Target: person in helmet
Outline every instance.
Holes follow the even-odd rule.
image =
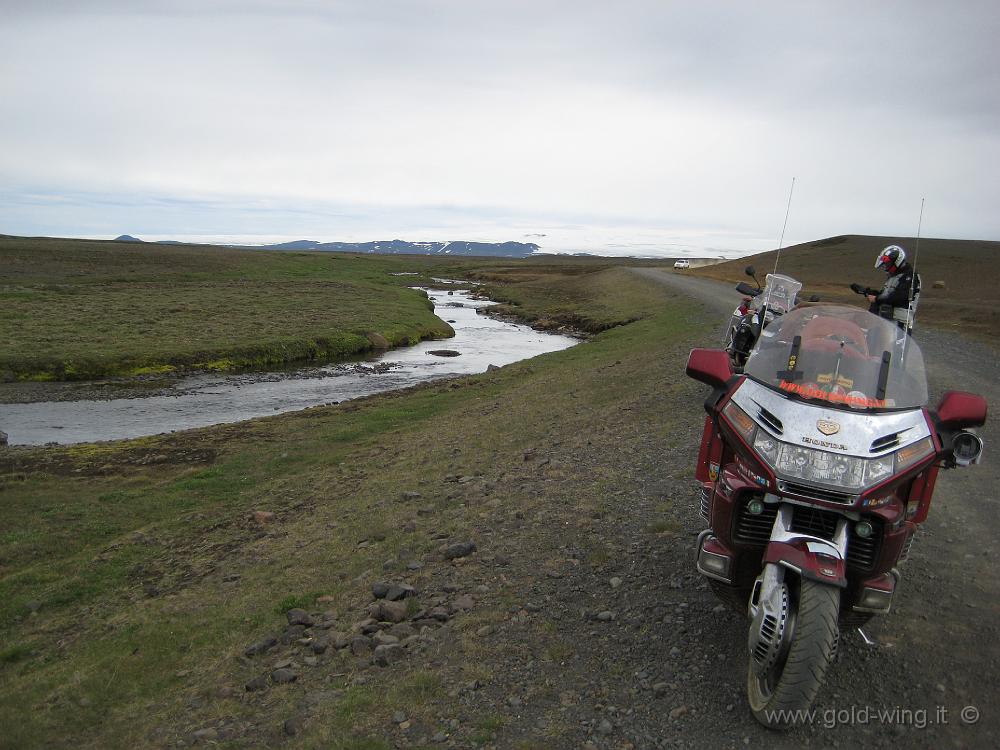
[[[907,262],[905,249],[898,245],[891,245],[884,248],[878,255],[875,262],[875,270],[884,270],[888,275],[881,292],[867,295],[870,305],[870,312],[896,321],[897,325],[904,330],[911,332],[914,324],[917,304],[920,292],[920,277],[914,274],[912,266]]]

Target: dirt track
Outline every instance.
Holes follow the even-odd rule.
[[[997,420],[992,414],[981,434],[988,449],[982,465],[941,474],[930,518],[919,534],[910,559],[902,568],[903,584],[891,614],[874,620],[864,630],[879,645],[869,649],[855,633],[849,634],[817,704],[821,717],[839,725],[836,731],[824,728],[814,740],[826,746],[835,740],[848,747],[880,738],[890,742],[905,738],[908,747],[997,747],[1000,743],[1000,648],[997,629],[1000,624],[1000,586],[992,569],[1000,527],[996,507],[1000,460],[989,449],[998,444]],[[947,389],[967,390],[984,395],[993,408],[1000,402],[1000,387],[996,375],[996,352],[949,332],[919,329],[916,336],[924,353],[928,369],[932,403]],[[698,299],[720,321],[726,320],[739,296],[730,288],[709,280],[653,269],[635,269],[638,273]],[[734,621],[725,629],[712,624],[710,614],[701,610],[696,627],[717,628],[729,663],[738,664],[743,651],[743,623]],[[961,710],[969,705],[978,710],[979,718],[973,726],[962,722]],[[890,713],[889,722],[870,717],[869,709],[882,709]],[[914,712],[909,722],[902,712],[891,715],[896,708]],[[845,727],[839,720],[855,711]]]

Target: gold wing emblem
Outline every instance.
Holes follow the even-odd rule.
[[[840,431],[840,426],[837,422],[826,420],[817,420],[817,428],[823,435],[830,436]]]

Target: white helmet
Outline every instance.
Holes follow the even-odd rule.
[[[884,248],[877,257],[874,266],[875,270],[884,270],[891,273],[904,264],[906,260],[906,255],[905,251],[901,246],[895,245],[891,245]]]

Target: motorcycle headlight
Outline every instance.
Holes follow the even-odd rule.
[[[753,445],[755,451],[772,467],[776,466],[782,443],[769,435],[764,430],[760,430],[758,433]]]
[[[782,443],[773,467],[780,473],[788,477],[851,489],[860,489],[864,483],[865,460],[857,457],[838,455],[819,450]]]
[[[890,476],[894,473],[894,459],[892,453],[885,456],[867,461],[866,481],[865,484],[870,485],[875,484]]]
[[[877,484],[930,455],[934,450],[932,441],[929,437],[892,454],[873,459],[842,455],[782,442],[759,430],[753,443],[754,450],[768,465],[787,478],[815,482],[848,490],[860,490]]]

